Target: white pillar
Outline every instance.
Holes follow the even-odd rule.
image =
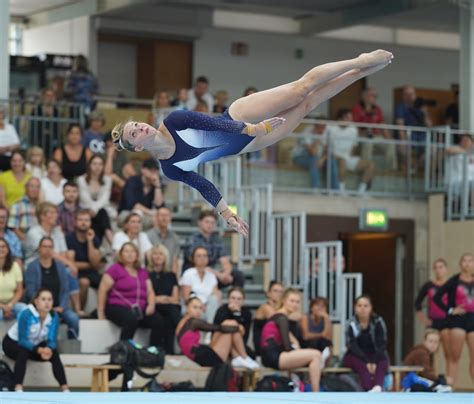
[[[10,12],[10,6],[9,1],[0,1],[0,99],[9,99],[9,73],[10,69],[9,46],[9,34]]]
[[[461,39],[460,58],[460,96],[459,100],[460,108],[460,128],[472,131],[474,130],[474,79],[472,76],[474,73],[474,7],[473,0],[469,8],[465,7],[459,7],[460,17],[460,35]]]

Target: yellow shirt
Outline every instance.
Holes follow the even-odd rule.
[[[23,281],[23,277],[21,269],[17,262],[13,262],[11,270],[7,272],[0,271],[0,303],[5,304],[11,301],[14,296],[17,287],[17,283]]]
[[[0,174],[0,187],[1,185],[5,194],[5,198],[7,206],[10,207],[16,202],[23,198],[25,194],[25,186],[31,175],[27,170],[22,180],[23,181],[18,182],[10,169]]]

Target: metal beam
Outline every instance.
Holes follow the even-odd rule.
[[[347,8],[337,12],[328,14],[324,16],[317,16],[301,19],[301,34],[306,35],[310,35],[323,32],[360,24],[381,16],[403,12],[415,7],[413,0],[399,0],[397,1],[374,1],[362,4],[355,7]]]

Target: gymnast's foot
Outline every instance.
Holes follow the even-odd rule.
[[[392,53],[381,49],[379,49],[369,53],[363,53],[357,57],[359,58],[360,64],[359,68],[363,69],[365,68],[369,68],[373,66],[382,65],[386,66],[390,63],[394,57]]]

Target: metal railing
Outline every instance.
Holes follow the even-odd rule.
[[[446,185],[448,189],[446,205],[446,217],[448,221],[455,220],[459,220],[474,219],[474,154],[462,153],[447,156],[447,170],[449,181]]]
[[[243,186],[239,190],[238,213],[242,217],[249,223],[250,229],[248,239],[241,238],[239,244],[239,265],[246,261],[252,263],[256,260],[268,259],[270,255],[270,237],[269,232],[272,210],[272,184],[265,184],[267,185]]]

